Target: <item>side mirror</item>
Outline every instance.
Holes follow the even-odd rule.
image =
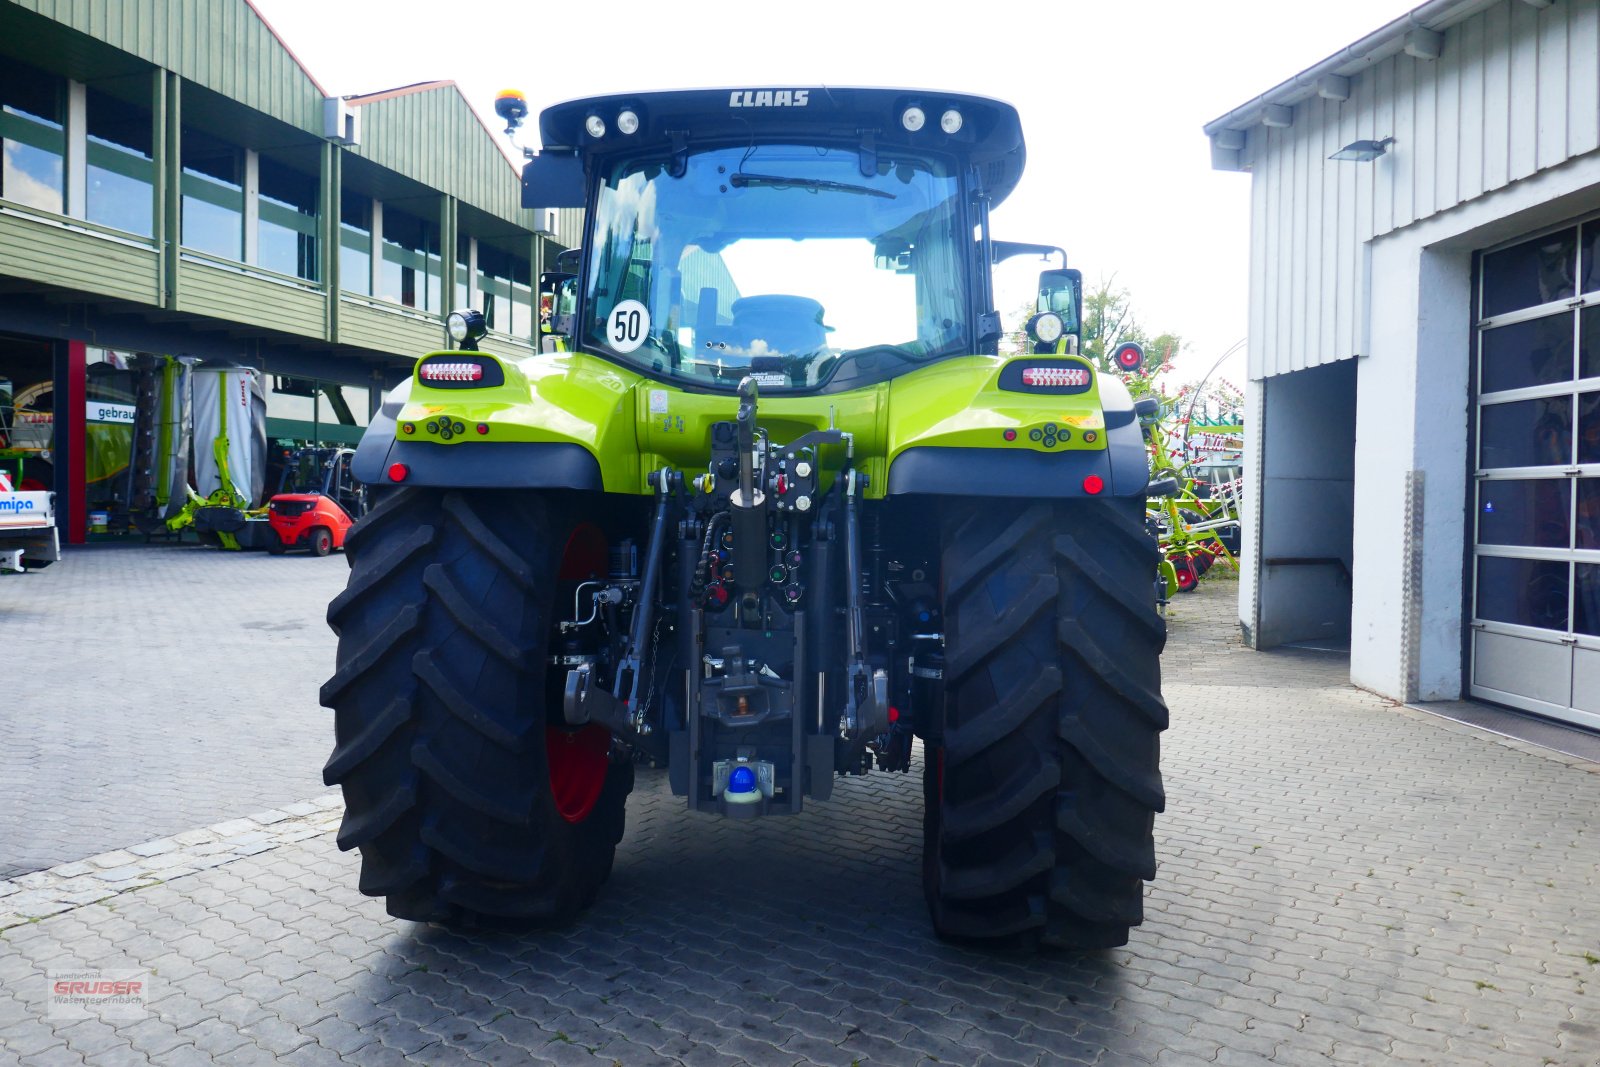
[[[1082,272],[1068,268],[1042,271],[1039,276],[1037,312],[1052,312],[1061,318],[1065,333],[1076,336],[1081,334],[1082,311]]]
[[[539,285],[539,335],[555,335],[571,337],[575,323],[577,284],[577,275],[563,272],[548,272],[540,274]]]
[[[522,175],[522,207],[527,208],[568,208],[584,206],[584,171],[582,159],[574,154],[553,155],[549,153],[540,153],[533,156],[524,167]]]

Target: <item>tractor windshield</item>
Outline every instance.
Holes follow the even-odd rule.
[[[682,176],[673,178],[664,159],[625,161],[604,177],[595,209],[582,334],[583,345],[659,376],[706,388],[732,389],[749,374],[765,389],[851,388],[901,373],[927,361],[968,351],[969,328],[965,276],[972,240],[962,237],[963,221],[954,166],[936,160],[881,154],[874,173],[863,177],[858,150],[810,145],[744,145],[691,153]]]

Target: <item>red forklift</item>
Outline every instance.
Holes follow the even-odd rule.
[[[367,511],[368,499],[367,488],[353,476],[350,466],[355,451],[347,448],[312,447],[297,450],[287,455],[277,493],[268,501],[266,516],[277,539],[266,539],[269,554],[282,554],[293,548],[306,548],[315,556],[324,556],[343,546],[348,529]]]

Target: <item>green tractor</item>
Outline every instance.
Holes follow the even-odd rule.
[[[1153,817],[1165,804],[1157,757],[1167,717],[1158,678],[1165,627],[1153,604],[1157,547],[1144,528],[1147,457],[1128,390],[1077,355],[1082,279],[1066,268],[1043,271],[1031,354],[1001,357],[990,268],[1006,256],[1055,250],[992,240],[988,213],[1020,179],[1025,145],[1015,109],[977,96],[876,89],[804,88],[664,92],[585,99],[546,109],[522,180],[526,205],[585,208],[586,230],[575,272],[544,281],[554,315],[542,355],[512,360],[480,349],[482,316],[460,311],[447,319],[456,349],[426,354],[383,406],[359,446],[354,470],[379,501],[348,538],[350,583],[327,611],[339,638],[336,671],[321,693],[336,715],[336,745],[324,774],[346,797],[339,847],[361,849],[360,888],[401,918],[463,927],[516,928],[566,923],[592,902],[611,869],[638,763],[658,767],[694,817],[773,818],[831,798],[838,776],[922,770],[925,798],[923,880],[934,929],[951,940],[1093,949],[1123,944],[1142,916],[1143,882],[1155,876]],[[527,108],[513,96],[499,108],[514,128]]]

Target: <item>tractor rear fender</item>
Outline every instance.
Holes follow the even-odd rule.
[[[1127,386],[1115,377],[1091,372],[1088,387],[1072,392],[1035,392],[1018,389],[1023,367],[1089,368],[1087,360],[1026,356],[1003,362],[976,391],[965,360],[955,360],[891,383],[891,444],[887,494],[1054,498],[1081,497],[1144,497],[1149,477],[1148,456]]]
[[[639,463],[628,396],[635,378],[607,365],[559,353],[515,361],[476,351],[432,352],[419,361],[413,376],[390,392],[366,431],[351,465],[355,476],[365,484],[481,488],[565,488],[628,492],[639,479]],[[444,364],[450,371],[429,380],[428,367]],[[608,457],[605,474],[596,456]]]

